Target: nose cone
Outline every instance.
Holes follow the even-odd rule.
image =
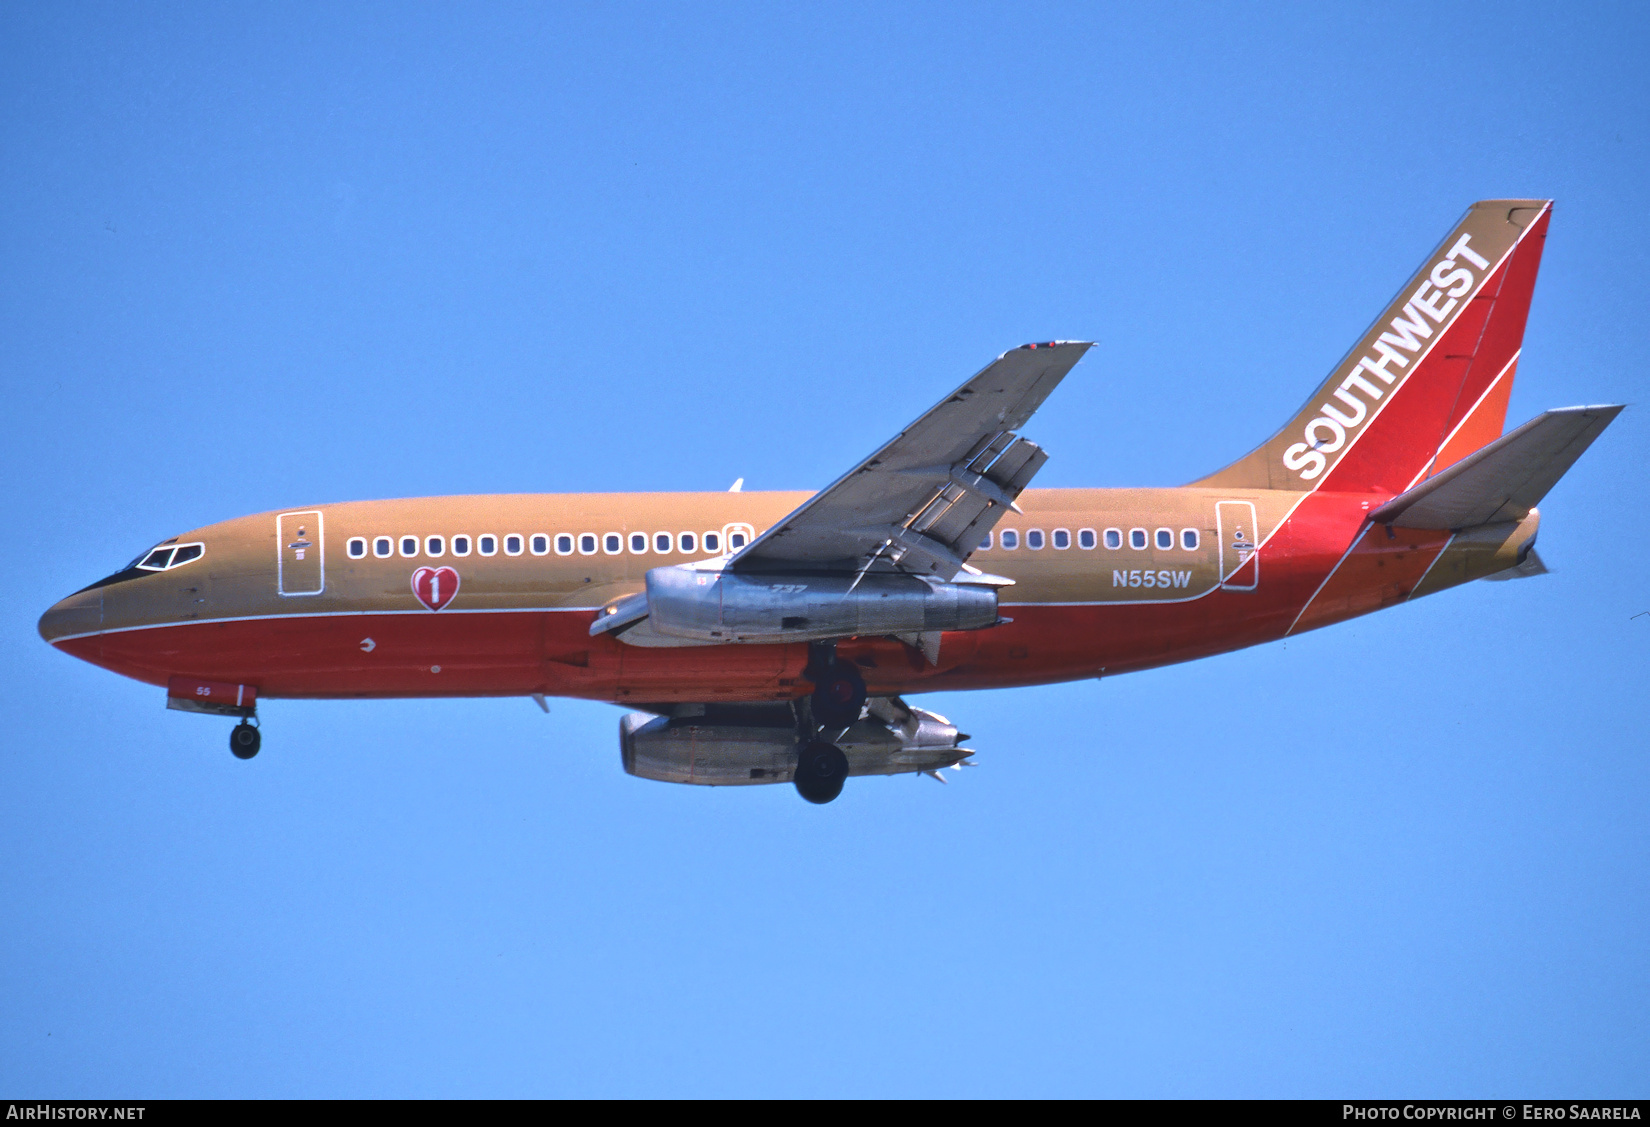
[[[92,589],[76,593],[60,601],[44,613],[39,620],[38,629],[43,639],[54,644],[64,639],[101,631],[103,616],[102,589]]]

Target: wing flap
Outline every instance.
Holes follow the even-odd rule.
[[[1015,434],[1090,347],[1086,341],[1028,345],[1003,354],[876,452],[753,541],[729,563],[735,570],[756,570],[798,565],[859,570],[876,567],[951,578],[1048,458],[1041,448]]]
[[[1459,529],[1500,521],[1523,520],[1623,408],[1621,404],[1555,409],[1539,416],[1381,506],[1369,515],[1374,522],[1424,529]]]

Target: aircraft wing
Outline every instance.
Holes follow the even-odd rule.
[[[1622,409],[1621,405],[1609,405],[1549,410],[1369,513],[1371,521],[1427,529],[1458,529],[1499,521],[1520,520],[1538,503]]]
[[[728,566],[743,571],[778,570],[798,565],[837,570],[895,570],[950,580],[1048,458],[1042,448],[1014,434],[1091,346],[1088,341],[1025,345],[1005,353],[837,481],[814,496],[734,556]]]

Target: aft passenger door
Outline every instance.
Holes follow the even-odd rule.
[[[283,596],[300,596],[319,595],[324,589],[324,538],[323,515],[320,511],[300,511],[280,514],[277,518],[278,559],[277,582],[278,593]]]
[[[1225,590],[1252,591],[1258,587],[1258,528],[1254,504],[1248,501],[1220,501],[1216,505],[1220,584]]]

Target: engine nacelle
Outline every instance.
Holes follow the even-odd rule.
[[[801,742],[790,705],[709,705],[702,716],[661,717],[645,713],[626,714],[620,724],[622,762],[626,773],[659,781],[705,785],[754,785],[793,781]],[[973,753],[957,745],[964,736],[942,716],[886,698],[873,698],[865,715],[834,741],[848,759],[850,776],[931,771],[955,765]]]
[[[647,572],[647,607],[650,627],[659,634],[707,643],[800,641],[863,635],[889,635],[982,629],[998,622],[998,596],[993,585],[937,582],[903,574],[867,573],[856,583],[849,575],[753,574],[663,566]]]

